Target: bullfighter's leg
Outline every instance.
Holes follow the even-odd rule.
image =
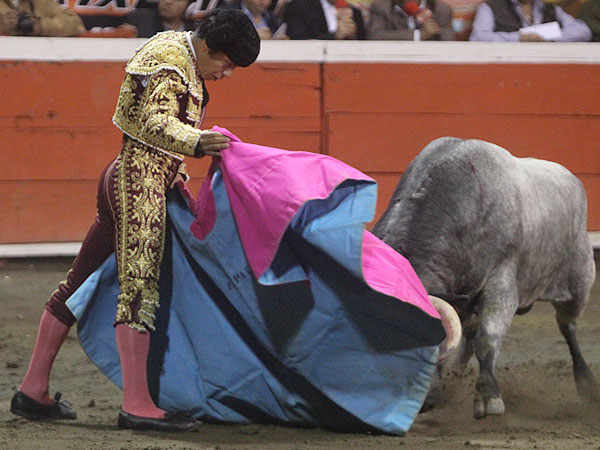
[[[52,367],[56,356],[76,318],[65,305],[66,301],[94,270],[98,268],[112,252],[114,247],[114,240],[113,221],[108,202],[107,180],[111,165],[102,172],[98,186],[97,203],[98,213],[84,240],[80,251],[67,275],[66,280],[61,283],[46,304],[46,308],[41,318],[35,345],[27,372],[19,388],[22,393],[30,399],[42,405],[53,405],[58,403],[49,396],[49,380]],[[58,413],[61,417],[66,417],[55,408],[54,418]],[[74,418],[74,414],[67,414],[70,418]]]
[[[160,265],[163,257],[167,219],[166,193],[170,177],[177,169],[174,160],[159,152],[152,152],[129,141],[125,146],[118,159],[116,174],[116,190],[117,199],[115,203],[116,255],[120,289],[115,320],[115,338],[120,359],[123,385],[123,402],[118,421],[119,429],[150,429],[162,431],[185,431],[195,427],[196,420],[186,414],[170,415],[156,405],[150,394],[147,377],[147,362],[150,349],[150,332],[154,330],[155,311],[159,304]]]
[[[479,312],[479,326],[475,337],[474,346],[475,354],[478,361],[480,370],[478,379],[476,383],[476,390],[474,402],[474,417],[478,419],[490,415],[502,415],[504,411],[504,405],[494,372],[496,362],[502,342],[510,325],[518,306],[518,298],[514,270],[507,268],[503,270],[499,270],[495,277],[491,278],[487,284],[482,294],[481,308]]]

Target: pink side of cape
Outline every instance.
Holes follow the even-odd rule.
[[[325,199],[344,181],[348,179],[373,181],[370,177],[340,161],[325,155],[307,152],[289,151],[244,143],[226,129],[216,127],[212,128],[229,136],[232,140],[229,148],[223,151],[220,165],[232,210],[249,264],[257,278],[268,268],[274,258],[283,235],[291,221],[305,202],[314,199]],[[409,262],[401,255],[369,232],[365,230],[363,237],[362,254],[362,267],[364,279],[371,288],[414,305],[433,317],[440,317],[431,304],[424,288]],[[198,205],[211,205],[209,194],[204,187],[198,200]],[[214,223],[213,219],[202,214],[213,214],[210,207],[199,212],[199,220]]]

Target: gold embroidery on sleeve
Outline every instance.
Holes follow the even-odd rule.
[[[126,69],[127,74],[123,83],[113,121],[124,133],[150,146],[169,152],[174,152],[192,156],[200,136],[199,128],[202,120],[202,84],[192,52],[184,33],[172,32],[163,32],[148,41],[130,60]],[[143,87],[139,77],[147,77],[148,85]]]

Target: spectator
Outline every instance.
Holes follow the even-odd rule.
[[[420,4],[412,0],[374,0],[371,6],[371,12],[368,29],[368,38],[375,40],[412,40],[416,41],[433,40],[449,41],[456,39],[451,25],[452,13],[451,7],[441,0],[421,0]]]
[[[552,40],[566,42],[589,41],[591,37],[590,30],[583,20],[576,19],[565,12],[560,7],[546,3],[542,0],[486,0],[478,6],[473,25],[473,30],[470,36],[470,41],[509,42],[542,42],[547,40],[539,34],[519,31],[524,27],[557,21],[561,31],[561,37]]]
[[[343,0],[336,5],[334,0],[293,0],[285,7],[284,20],[287,24],[287,33],[291,39],[299,40],[304,39],[341,40],[366,39],[366,32],[361,11],[357,8],[349,5]]]
[[[0,0],[0,35],[33,36],[52,36],[56,37],[77,36],[85,31],[82,20],[75,12],[61,6],[53,0]]]
[[[125,20],[128,19],[130,14],[141,9],[157,9],[158,0],[138,0],[122,1],[105,2],[100,14],[98,6],[94,2],[86,1],[76,1],[75,4],[70,6],[82,18],[85,28],[94,33],[99,33],[99,36],[105,33],[110,33],[119,27],[133,29],[133,34],[137,35],[137,31],[129,25],[125,24]]]
[[[146,8],[137,9],[128,14],[125,19],[125,23],[135,27],[137,30],[137,36],[143,38],[149,38],[158,32],[170,30],[177,31],[190,31],[194,29],[194,22],[186,19],[186,11],[191,0],[159,0],[156,9]]]
[[[283,39],[288,38],[282,28],[280,31],[281,23],[279,19],[269,8],[272,0],[235,0],[230,2],[224,2],[221,7],[224,8],[233,8],[242,10],[251,20],[255,27],[261,39]]]
[[[592,33],[592,41],[600,42],[600,0],[589,0],[581,6],[579,13],[579,18],[586,23],[586,24],[590,29]]]

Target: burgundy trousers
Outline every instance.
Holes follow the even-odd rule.
[[[77,320],[65,304],[68,299],[81,285],[108,257],[115,249],[115,223],[117,203],[115,197],[115,188],[117,159],[105,168],[99,180],[97,198],[97,215],[84,240],[81,248],[71,268],[67,274],[66,280],[60,283],[58,288],[51,296],[46,305],[46,309],[66,325],[70,326]]]

